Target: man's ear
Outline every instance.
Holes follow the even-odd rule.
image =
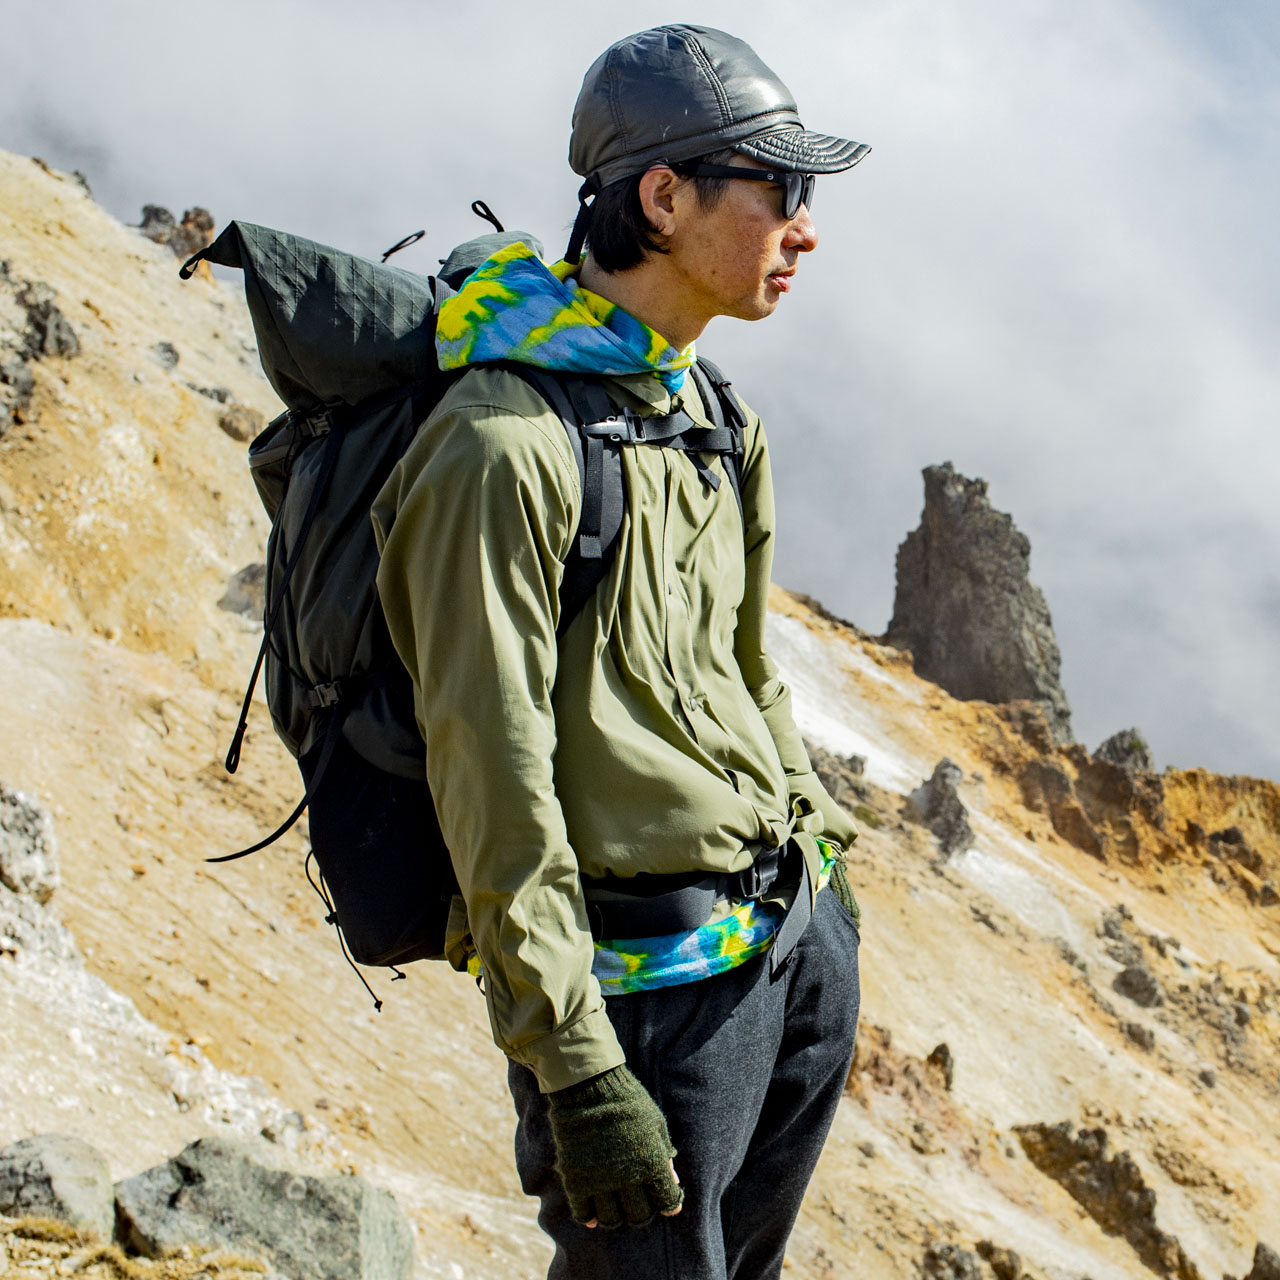
[[[657,235],[666,238],[674,233],[676,222],[676,206],[675,193],[688,181],[666,166],[655,166],[644,173],[641,178],[638,193],[643,213]]]

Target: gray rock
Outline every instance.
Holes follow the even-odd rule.
[[[27,317],[26,349],[31,358],[55,357],[70,358],[80,353],[80,343],[76,332],[55,303],[56,293],[50,286],[41,282],[29,282],[18,291],[18,302],[26,309]]]
[[[185,1243],[240,1250],[264,1256],[278,1272],[311,1280],[407,1280],[412,1267],[413,1245],[409,1223],[391,1195],[351,1176],[308,1177],[258,1164],[252,1146],[215,1137],[197,1140],[171,1160],[116,1185],[118,1232],[127,1249],[154,1258]]]
[[[60,922],[49,906],[42,906],[28,896],[13,893],[9,888],[0,883],[0,955],[18,955],[41,956],[51,960],[78,963],[82,960],[72,934]]]
[[[56,291],[46,284],[22,279],[14,275],[8,260],[0,260],[0,436],[12,423],[28,421],[35,383],[30,362],[48,356],[69,357],[80,353],[80,343],[74,328],[56,305]]]
[[[215,222],[208,210],[198,207],[186,210],[180,224],[170,210],[162,206],[147,204],[142,207],[139,231],[146,238],[170,248],[176,256],[184,259],[212,242]]]
[[[215,224],[213,216],[205,208],[195,207],[184,211],[182,222],[172,232],[168,242],[170,247],[179,258],[185,259],[212,243]]]
[[[1149,746],[1141,732],[1134,727],[1119,731],[1108,738],[1093,753],[1096,758],[1118,766],[1131,773],[1140,772],[1153,772],[1155,767]]]
[[[924,1280],[985,1280],[982,1264],[977,1255],[956,1245],[950,1244],[933,1244],[928,1247],[921,1264]]]
[[[248,617],[263,618],[265,613],[265,588],[266,566],[261,563],[253,563],[244,567],[229,579],[225,593],[217,602],[218,608]]]
[[[1153,1007],[1163,1003],[1163,994],[1157,978],[1144,963],[1129,965],[1117,975],[1112,984],[1115,991],[1142,1007]]]
[[[226,404],[232,400],[232,393],[229,388],[222,386],[205,387],[187,380],[184,385],[193,392],[222,404]]]
[[[6,359],[0,359],[0,436],[11,423],[25,421],[34,391],[34,375],[24,360],[11,355]]]
[[[1021,1280],[1025,1273],[1019,1254],[1008,1248],[997,1246],[990,1240],[982,1240],[975,1245],[976,1253],[988,1263],[997,1280]]]
[[[924,469],[925,502],[920,526],[899,547],[894,612],[886,637],[888,643],[911,650],[917,673],[963,699],[1003,704],[1028,698],[1043,705],[1055,742],[1071,741],[1070,710],[1060,680],[1060,656],[1045,598],[1029,579],[1030,544],[1008,515],[991,508],[985,481],[963,478],[949,463]]]
[[[962,771],[950,760],[944,758],[936,767],[930,778],[908,796],[903,810],[910,819],[929,828],[937,838],[943,854],[948,855],[968,847],[973,838],[965,807],[956,789],[963,776]]]
[[[218,425],[224,432],[237,441],[246,442],[251,440],[262,431],[265,424],[265,417],[260,411],[244,404],[232,403],[219,416]]]
[[[177,224],[173,214],[165,207],[152,204],[142,206],[139,230],[143,236],[159,244],[168,244],[169,238]]]
[[[830,796],[839,804],[851,812],[860,807],[864,798],[866,759],[861,755],[838,756],[812,743],[806,741],[805,745],[812,767]]]
[[[1251,1270],[1243,1280],[1280,1280],[1280,1254],[1262,1242],[1257,1242]]]
[[[1153,1029],[1132,1021],[1128,1021],[1123,1024],[1123,1030],[1130,1041],[1144,1050],[1149,1051],[1153,1050],[1155,1046],[1155,1035]]]
[[[0,1215],[11,1217],[31,1216],[53,1218],[94,1233],[104,1240],[110,1240],[114,1229],[114,1196],[107,1159],[96,1148],[78,1138],[50,1133],[25,1139],[0,1150]]]
[[[46,810],[21,792],[9,790],[0,782],[0,882],[16,894],[28,896],[40,904],[47,903],[60,884],[57,852],[52,819]]]
[[[171,342],[163,340],[154,344],[151,350],[153,358],[166,370],[170,370],[176,367],[180,360],[180,355],[176,347]]]

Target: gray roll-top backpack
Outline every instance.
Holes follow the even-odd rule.
[[[392,646],[376,589],[378,558],[369,509],[391,471],[457,373],[443,373],[435,360],[436,307],[497,250],[520,240],[542,253],[540,242],[526,233],[506,232],[482,201],[471,206],[497,230],[457,246],[432,278],[387,265],[387,257],[423,235],[407,236],[375,263],[282,231],[236,221],[181,267],[186,280],[201,260],[241,270],[263,370],[286,407],[249,445],[250,472],[272,524],[267,546],[264,633],[225,766],[232,774],[238,767],[253,691],[265,664],[267,699],[275,731],[299,763],[305,789],[301,802],[276,830],[249,848],[208,861],[224,862],[256,852],[280,838],[308,808],[310,845],[304,868],[350,961],[392,967],[442,956],[448,909],[458,886],[425,776],[425,746],[416,727],[411,679]],[[593,596],[610,565],[624,513],[623,447],[670,447],[686,452],[709,487],[721,482],[704,457],[718,454],[740,504],[745,411],[718,370],[701,357],[691,372],[714,428],[700,428],[684,413],[642,420],[611,405],[600,380],[503,363],[528,381],[561,418],[577,462],[583,497],[581,521],[562,579],[560,635]],[[726,889],[719,884],[665,895],[690,920]],[[599,936],[637,936],[615,930],[655,916],[643,903],[633,921],[592,919]]]

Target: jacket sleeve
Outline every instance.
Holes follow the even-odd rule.
[[[790,689],[780,680],[778,668],[765,649],[765,627],[774,550],[775,506],[768,449],[763,426],[757,419],[747,431],[742,486],[746,547],[744,596],[735,633],[735,655],[746,684],[767,725],[788,781],[789,798],[794,812],[798,801],[822,815],[822,836],[847,850],[858,836],[852,819],[832,800],[812,768],[802,737],[793,720]]]
[[[508,1056],[532,1068],[544,1093],[566,1087],[625,1062],[591,969],[594,953],[574,854],[552,778],[557,736],[551,700],[557,662],[558,587],[578,515],[579,479],[559,420],[526,417],[489,404],[457,404],[428,422],[380,495],[373,514],[382,556],[377,582],[393,641],[414,678],[419,724],[426,743],[427,774],[440,823],[456,869],[473,939],[483,966],[486,997],[495,1040]]]

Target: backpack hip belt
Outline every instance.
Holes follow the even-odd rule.
[[[793,950],[811,913],[810,880],[807,865],[795,841],[791,839],[760,854],[750,866],[734,873],[710,873],[691,881],[688,875],[640,875],[625,879],[618,877],[582,878],[592,934],[595,939],[636,939],[693,931],[707,922],[717,902],[728,900],[758,900],[775,887],[780,890],[795,886],[795,897],[775,938],[772,963],[775,970]]]

